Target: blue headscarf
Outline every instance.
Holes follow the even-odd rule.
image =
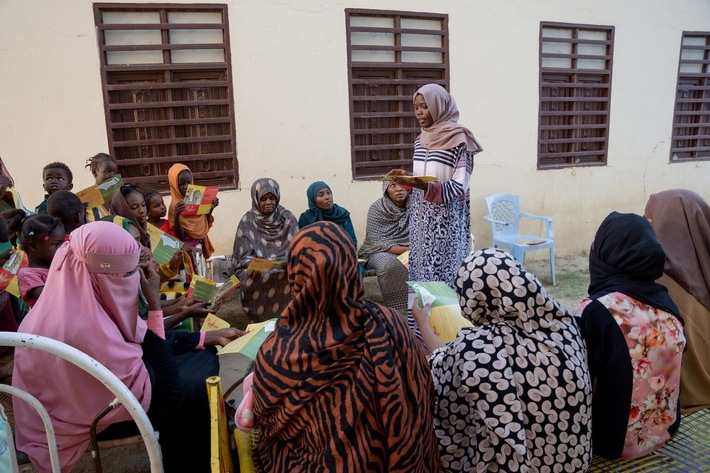
[[[352,239],[357,246],[357,241],[348,210],[334,203],[330,209],[326,210],[321,209],[316,206],[316,198],[319,191],[325,188],[332,190],[324,181],[316,181],[309,186],[306,192],[309,209],[302,213],[299,219],[299,228],[302,228],[310,224],[321,221],[331,221],[343,227]]]

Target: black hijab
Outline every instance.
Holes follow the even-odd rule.
[[[589,268],[591,280],[588,291],[591,298],[595,299],[612,292],[620,292],[639,301],[673,314],[680,319],[679,310],[671,298],[665,286],[654,282],[664,274],[665,254],[650,224],[642,217],[633,213],[625,214],[613,212],[604,219],[597,231],[589,256]]]

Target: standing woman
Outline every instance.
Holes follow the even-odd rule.
[[[470,232],[470,178],[474,163],[473,156],[483,150],[471,131],[458,123],[459,113],[455,100],[444,88],[436,84],[428,84],[418,89],[413,98],[416,118],[421,127],[421,133],[414,143],[413,176],[433,176],[439,180],[427,184],[409,180],[400,182],[414,186],[411,198],[410,255],[409,279],[416,281],[444,281],[453,288],[456,275],[462,262],[469,252]],[[395,170],[389,174],[398,183],[396,175],[403,172]]]
[[[281,268],[262,273],[254,271],[248,274],[246,270],[252,258],[277,259],[286,258],[289,244],[298,231],[298,225],[295,217],[291,212],[280,205],[280,189],[278,183],[270,178],[263,178],[255,181],[251,187],[252,209],[244,214],[240,222],[235,236],[232,260],[235,272],[242,283],[240,290],[242,305],[251,322],[257,322],[280,315],[281,311],[290,300],[290,293],[285,270]]]
[[[710,204],[700,195],[687,189],[672,189],[651,195],[646,207],[645,215],[665,252],[665,265],[662,277],[657,281],[667,287],[671,296],[683,315],[687,349],[683,356],[681,379],[681,410],[690,413],[710,406]]]

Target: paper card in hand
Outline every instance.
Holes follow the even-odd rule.
[[[205,319],[200,330],[202,332],[212,331],[230,327],[229,323],[217,316],[211,313],[210,312]]]
[[[86,203],[88,209],[95,208],[110,202],[116,191],[124,184],[121,176],[117,174],[112,177],[97,184],[91,186],[76,193],[76,194],[82,202]]]
[[[258,272],[267,272],[271,270],[278,269],[283,269],[286,265],[286,259],[267,259],[255,257],[251,259],[251,260],[247,268],[247,272],[255,271]]]
[[[202,301],[212,302],[217,292],[218,288],[216,282],[200,276],[193,274],[189,289],[188,290],[185,297],[187,298],[191,297],[197,300]]]
[[[175,253],[183,248],[184,245],[182,241],[164,232],[154,225],[148,224],[146,229],[150,237],[152,254],[158,264],[163,264],[171,260]]]
[[[0,289],[3,289],[16,297],[21,297],[18,282],[17,274],[20,269],[28,266],[28,258],[25,252],[18,249],[14,251],[8,260],[0,268]],[[7,247],[3,243],[3,249],[1,252],[7,251]]]
[[[429,319],[429,323],[433,331],[444,343],[448,343],[456,338],[456,336],[461,328],[474,326],[473,324],[462,316],[457,294],[444,282],[428,282],[408,281],[407,284],[414,289],[416,299],[415,304],[423,305],[421,300],[427,296],[433,296],[434,300],[432,304],[431,315]]]
[[[218,187],[208,187],[191,184],[187,188],[184,201],[185,203],[185,208],[181,215],[201,215],[208,214],[212,208],[213,202],[218,192]]]
[[[211,303],[207,308],[211,310],[216,308],[218,302],[236,289],[240,287],[241,283],[239,279],[234,275],[232,275],[219,287]]]
[[[223,355],[229,353],[240,353],[255,361],[259,349],[266,339],[275,329],[277,319],[272,319],[265,322],[247,325],[246,330],[249,332],[224,346],[218,355]]]
[[[409,250],[408,250],[403,253],[397,256],[397,259],[407,268],[409,268],[409,257],[410,253]]]

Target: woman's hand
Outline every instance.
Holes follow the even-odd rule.
[[[160,277],[152,263],[146,263],[139,266],[141,289],[146,300],[148,302],[149,310],[161,310],[162,308],[159,294],[160,282]]]
[[[183,299],[183,303],[181,306],[182,310],[185,311],[185,315],[189,317],[205,317],[211,312],[207,308],[208,302],[204,301],[199,301],[193,298]]]
[[[212,203],[212,207],[211,208],[213,209],[219,205],[219,198],[217,197],[215,197]]]
[[[429,304],[420,308],[418,298],[415,297],[411,308],[413,317],[419,327],[421,332],[423,326],[428,326],[428,320],[431,314],[431,305]]]
[[[174,208],[174,211],[175,215],[179,216],[185,209],[186,204],[185,203],[183,200],[177,202]]]
[[[210,331],[205,332],[204,346],[216,346],[214,345],[224,346],[233,340],[242,336],[247,332],[232,327]]]

